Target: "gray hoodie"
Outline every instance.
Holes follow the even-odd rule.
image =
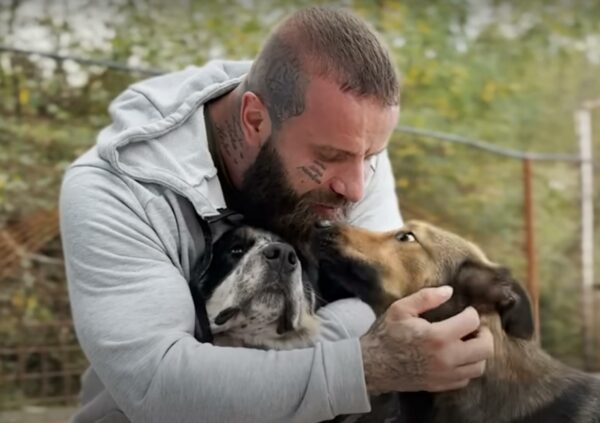
[[[197,216],[212,216],[225,204],[215,167],[208,150],[203,115],[203,103],[234,88],[248,71],[251,63],[218,61],[136,83],[116,98],[109,108],[113,123],[99,134],[97,145],[76,161],[66,173],[60,197],[61,225],[72,311],[78,339],[91,365],[82,379],[81,407],[71,421],[77,422],[317,422],[340,414],[368,412],[370,407],[364,380],[359,339],[375,318],[369,307],[354,298],[336,302],[320,309],[321,337],[314,347],[288,351],[269,351],[215,346],[198,342],[194,337],[194,308],[187,282],[193,264],[204,251],[204,240]],[[364,199],[351,210],[350,223],[374,229],[391,229],[401,224],[388,155],[382,152],[373,163]]]

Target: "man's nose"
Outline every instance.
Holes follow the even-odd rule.
[[[365,170],[365,162],[361,160],[360,162],[354,163],[345,171],[333,179],[330,188],[336,193],[342,196],[349,201],[355,203],[361,200],[364,194]]]

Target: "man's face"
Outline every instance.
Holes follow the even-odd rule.
[[[306,238],[317,220],[325,218],[314,209],[314,204],[326,204],[337,212],[337,216],[328,219],[340,219],[344,217],[350,204],[345,198],[333,192],[317,188],[305,192],[299,193],[294,189],[275,145],[277,141],[270,137],[259,153],[255,161],[244,174],[241,190],[244,196],[242,210],[247,217],[253,222],[276,232],[290,241]]]
[[[370,99],[358,98],[351,94],[343,93],[336,84],[322,79],[314,78],[307,88],[304,113],[283,122],[280,129],[270,136],[261,149],[256,160],[245,172],[241,189],[245,196],[245,212],[252,215],[264,225],[290,239],[303,236],[319,219],[340,220],[345,218],[351,205],[361,200],[364,194],[364,184],[372,172],[370,159],[385,148],[397,121],[398,107],[383,107]]]

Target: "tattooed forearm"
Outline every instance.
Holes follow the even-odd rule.
[[[366,384],[369,392],[374,395],[394,391],[413,391],[422,390],[424,382],[431,370],[429,366],[432,359],[430,351],[424,345],[422,332],[416,330],[408,324],[397,322],[393,323],[395,327],[392,336],[385,314],[375,322],[366,335],[360,338]]]
[[[392,384],[402,379],[406,385],[412,384],[419,386],[422,382],[426,371],[427,361],[426,352],[421,350],[416,334],[408,328],[404,333],[400,332],[402,336],[392,339],[388,336],[384,318],[380,318],[372,327],[369,332],[370,336],[365,337],[360,341],[364,357],[364,368],[368,391],[372,393],[389,392]],[[393,357],[388,356],[393,351]]]

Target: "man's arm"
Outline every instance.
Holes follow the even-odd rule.
[[[449,286],[433,288],[425,288],[392,304],[361,339],[365,376],[368,389],[372,395],[394,391],[428,391],[435,392],[456,389],[466,386],[470,379],[481,376],[485,368],[485,360],[493,356],[493,338],[488,328],[480,326],[479,316],[473,307],[468,307],[460,313],[443,321],[431,323],[419,317],[424,312],[435,308],[449,299],[453,291]],[[466,337],[479,329],[476,337]]]
[[[193,337],[194,309],[187,282],[170,260],[151,222],[154,216],[141,204],[121,179],[103,170],[88,168],[74,168],[67,173],[61,194],[61,231],[66,259],[70,298],[78,339],[91,364],[113,398],[131,420],[148,422],[185,421],[221,422],[270,421],[308,422],[329,419],[338,414],[366,412],[369,408],[362,371],[360,345],[357,339],[318,343],[314,348],[286,351],[267,351],[239,348],[227,348],[198,343]]]
[[[346,298],[327,304],[316,311],[320,321],[319,341],[334,341],[351,338],[359,338],[367,332],[375,320],[375,314],[369,305],[356,298]]]

